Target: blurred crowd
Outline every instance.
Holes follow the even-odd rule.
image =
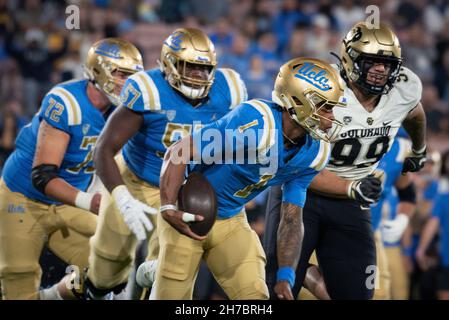
[[[0,167],[14,148],[14,141],[20,129],[38,109],[43,96],[55,83],[83,76],[82,62],[87,50],[94,41],[106,37],[122,37],[136,44],[143,54],[146,69],[156,67],[163,40],[176,28],[182,26],[196,26],[207,31],[216,47],[220,67],[231,67],[238,71],[247,85],[249,97],[270,99],[273,81],[280,65],[292,57],[309,56],[337,63],[331,52],[339,54],[341,39],[352,25],[368,16],[365,1],[349,0],[224,0],[218,1],[200,0],[0,0]],[[369,4],[379,6],[381,21],[391,24],[400,39],[405,65],[419,75],[424,86],[422,101],[428,120],[428,143],[431,160],[425,171],[415,176],[419,197],[418,211],[413,220],[413,241],[418,241],[422,229],[431,214],[434,196],[428,189],[440,180],[441,156],[449,147],[449,2],[445,0],[370,0]],[[427,270],[411,256],[408,262],[412,283],[411,298],[435,298],[436,280],[427,274],[438,265],[438,236],[434,241],[435,262],[427,264]],[[261,237],[263,232],[265,194],[248,205],[250,222]],[[80,7],[80,30],[66,28],[68,15],[65,10],[71,3]],[[210,288],[201,287],[197,290],[199,298],[222,297],[222,293],[211,283]],[[211,278],[206,273],[203,283]]]

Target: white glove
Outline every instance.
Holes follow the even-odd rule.
[[[148,214],[157,214],[157,210],[139,201],[132,196],[129,192],[125,185],[119,185],[112,191],[112,195],[116,203],[118,208],[122,214],[125,222],[129,228],[136,236],[138,240],[145,240],[147,237],[147,232],[149,232],[153,229],[153,225],[147,215]]]
[[[407,215],[402,213],[399,213],[394,220],[389,220],[383,223],[382,228],[382,238],[385,242],[390,243],[394,243],[400,240],[404,232],[408,225],[409,219]]]

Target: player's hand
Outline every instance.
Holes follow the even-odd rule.
[[[402,170],[402,174],[404,174],[408,172],[416,172],[421,170],[424,166],[426,161],[427,161],[426,154],[426,148],[421,152],[417,152],[413,150],[410,156],[406,157],[403,164]]]
[[[418,248],[418,249],[415,254],[416,259],[420,268],[424,271],[428,270],[429,266],[429,260],[425,253],[425,251]]]
[[[161,212],[163,218],[174,228],[180,233],[193,239],[200,241],[206,239],[206,236],[200,236],[193,232],[188,224],[189,222],[200,221],[204,220],[204,217],[200,215],[196,215],[181,211],[177,210],[166,210]]]
[[[277,282],[274,288],[274,292],[275,292],[278,298],[278,299],[283,300],[294,300],[294,299],[289,282],[287,281],[282,280]]]
[[[90,205],[90,209],[89,210],[93,213],[97,215],[98,215],[101,201],[101,194],[96,192],[92,198]]]
[[[123,216],[125,222],[131,231],[134,233],[138,240],[145,240],[147,237],[147,232],[149,232],[154,228],[147,214],[157,214],[157,210],[143,203],[136,199],[129,193],[128,189],[123,185],[119,185],[112,191],[112,195],[116,203],[118,208]]]
[[[361,204],[361,205],[368,206],[377,202],[380,198],[382,191],[382,184],[380,178],[370,175],[360,180],[352,181],[348,188],[348,197],[355,200]]]
[[[395,243],[400,240],[404,232],[408,225],[409,219],[407,215],[402,213],[399,213],[394,220],[390,220],[383,223],[381,231],[382,233],[382,238],[385,242],[390,243]]]

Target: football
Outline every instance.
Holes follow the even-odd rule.
[[[204,217],[203,221],[189,223],[192,231],[201,236],[206,235],[212,228],[215,222],[217,214],[217,201],[215,191],[207,179],[200,173],[196,172],[190,174],[178,193],[178,206],[179,210],[193,214],[200,215]]]

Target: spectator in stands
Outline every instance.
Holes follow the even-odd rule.
[[[14,151],[15,145],[15,140],[20,129],[26,124],[27,120],[23,115],[23,109],[21,104],[19,100],[14,99],[10,99],[1,109],[0,118],[0,173],[4,163],[10,154]]]
[[[8,33],[5,44],[6,51],[11,57],[15,59],[19,66],[24,81],[23,86],[23,90],[25,106],[25,114],[30,117],[37,111],[40,100],[45,92],[52,86],[50,81],[53,68],[54,61],[66,54],[68,42],[66,38],[62,47],[57,51],[49,51],[46,44],[46,38],[44,32],[39,29],[29,29],[25,35],[25,46],[21,47],[16,46],[13,42],[14,34]]]

